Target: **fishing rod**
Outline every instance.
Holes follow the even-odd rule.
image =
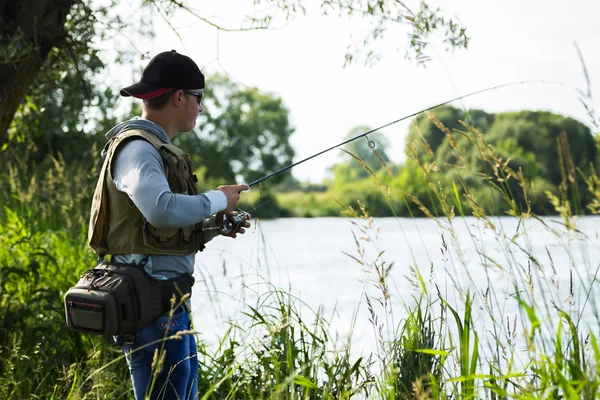
[[[564,84],[560,82],[537,80],[530,80],[528,81],[522,81],[512,82],[475,91],[452,99],[413,113],[356,136],[317,153],[299,161],[289,165],[267,175],[248,184],[251,187],[279,174],[289,170],[294,167],[309,160],[360,138],[365,137],[374,132],[420,114],[453,102],[459,100],[489,91],[511,86],[523,84],[541,83],[544,84],[556,84],[561,86],[568,87],[578,90],[578,89],[570,85]],[[369,147],[374,148],[375,144],[373,141],[369,140]]]

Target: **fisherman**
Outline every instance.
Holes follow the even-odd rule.
[[[105,160],[93,200],[90,224],[90,246],[101,255],[112,255],[111,262],[140,264],[158,282],[178,282],[192,290],[195,253],[203,250],[205,243],[220,234],[234,238],[250,226],[248,214],[227,230],[222,229],[233,217],[242,192],[250,188],[245,184],[224,185],[204,193],[199,194],[188,155],[170,142],[180,132],[189,132],[195,127],[197,115],[202,112],[205,83],[204,75],[192,59],[173,50],[157,54],[144,69],[140,81],[119,91],[122,96],[131,96],[143,100],[143,115],[121,123],[107,133],[108,143],[103,152]],[[170,304],[165,304],[162,315],[134,333],[115,336],[115,341],[123,348],[130,371],[135,398],[141,400],[148,393],[152,399],[196,399],[198,395],[198,367],[196,342],[193,334],[184,332],[179,340],[161,340],[178,332],[191,330],[190,303],[185,296],[180,296],[174,310],[170,310]],[[152,364],[159,361],[161,371],[155,378]],[[164,360],[160,359],[161,350],[165,351]]]

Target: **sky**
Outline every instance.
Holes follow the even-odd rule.
[[[137,50],[153,54],[174,49],[193,58],[203,71],[225,73],[236,82],[280,96],[290,112],[290,118],[295,131],[291,138],[297,161],[341,142],[350,130],[358,126],[375,128],[434,105],[479,90],[512,82],[539,80],[556,83],[520,84],[487,92],[451,104],[457,107],[477,108],[490,112],[528,110],[546,110],[573,117],[593,128],[591,121],[572,86],[587,90],[581,63],[574,44],[578,45],[587,66],[595,107],[600,111],[600,27],[597,20],[600,15],[600,0],[571,0],[567,2],[554,0],[431,0],[430,5],[440,7],[442,13],[461,22],[470,38],[468,49],[449,51],[436,35],[427,54],[432,58],[424,67],[404,59],[408,44],[406,27],[390,29],[377,45],[382,58],[375,65],[366,66],[360,61],[344,68],[344,54],[352,41],[362,41],[369,27],[364,19],[321,16],[318,9],[319,0],[307,0],[307,16],[298,16],[290,21],[274,21],[274,29],[263,31],[228,32],[221,31],[188,15],[179,14],[169,19],[169,25],[157,14],[154,19],[155,39],[136,39]],[[199,15],[228,28],[238,28],[245,15],[253,11],[250,1],[189,1]],[[293,168],[292,175],[303,181],[320,182],[327,174],[327,168],[339,160],[339,151],[334,150]],[[404,159],[404,141],[411,121],[407,120],[382,130],[391,143],[387,153],[394,162],[401,163]],[[118,74],[122,86],[138,79],[147,59],[128,66],[128,72]],[[411,0],[404,2],[409,7],[418,8],[418,2]],[[210,80],[205,91],[210,97]]]

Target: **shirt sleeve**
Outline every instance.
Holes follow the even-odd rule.
[[[157,150],[149,143],[142,139],[134,139],[123,144],[117,150],[112,163],[112,176],[117,189],[126,193],[150,224],[157,228],[181,228],[190,226],[200,222],[219,211],[226,209],[227,205],[227,198],[221,190],[214,190],[198,195],[175,194],[171,192],[166,177],[163,162]]]

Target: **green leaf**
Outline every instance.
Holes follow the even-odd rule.
[[[294,379],[294,383],[298,385],[306,387],[310,389],[318,389],[317,385],[307,378],[301,375],[297,375]]]

